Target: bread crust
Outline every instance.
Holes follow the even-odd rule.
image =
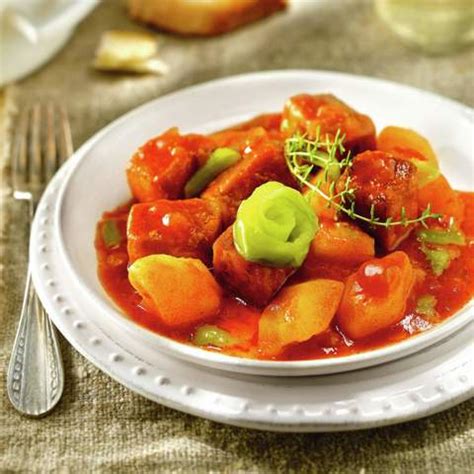
[[[221,34],[237,28],[242,25],[255,21],[287,7],[287,0],[128,0],[128,8],[130,16],[134,19],[164,30],[185,35],[211,36]]]

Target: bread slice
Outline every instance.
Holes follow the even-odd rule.
[[[129,14],[135,19],[165,30],[186,35],[217,35],[234,29],[244,24],[260,19],[286,7],[287,0],[128,0]]]

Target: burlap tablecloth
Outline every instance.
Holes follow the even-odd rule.
[[[64,101],[70,111],[76,147],[117,116],[148,100],[190,84],[241,72],[287,68],[308,68],[337,70],[386,78],[435,91],[474,106],[474,55],[471,49],[448,57],[428,58],[404,48],[374,15],[369,1],[300,1],[293,10],[223,37],[199,40],[163,36],[162,53],[172,70],[166,77],[110,76],[94,72],[89,65],[101,31],[112,28],[141,29],[130,22],[119,1],[104,2],[79,27],[67,47],[39,72],[0,93],[0,141],[3,159],[0,248],[1,252],[0,337],[0,471],[127,472],[168,471],[191,472],[280,472],[473,472],[474,405],[472,401],[426,419],[391,427],[350,433],[292,435],[266,433],[230,427],[185,415],[143,399],[107,377],[62,340],[66,377],[64,397],[54,412],[42,420],[21,418],[9,405],[4,386],[6,368],[18,318],[27,259],[27,224],[23,207],[9,199],[7,138],[12,116],[21,103],[37,97],[50,97]]]

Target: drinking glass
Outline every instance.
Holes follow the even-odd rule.
[[[427,53],[438,54],[447,53],[466,45],[471,44],[474,40],[474,0],[375,0],[376,9],[380,17],[406,42],[417,47]]]

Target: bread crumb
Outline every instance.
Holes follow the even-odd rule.
[[[117,71],[139,73],[167,74],[169,68],[162,60],[157,57],[158,49],[158,42],[156,36],[146,33],[116,30],[111,30],[103,33],[98,46],[93,64],[96,69],[104,71]]]

